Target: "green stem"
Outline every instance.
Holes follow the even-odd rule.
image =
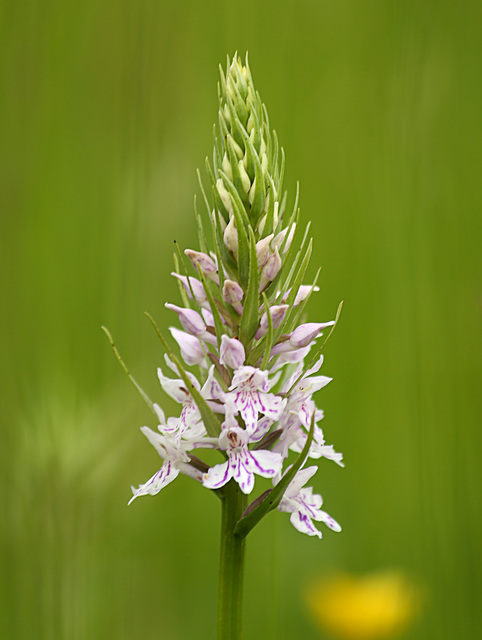
[[[224,488],[224,494],[222,504],[222,514],[219,575],[218,626],[218,640],[240,640],[242,636],[242,616],[245,539],[235,535],[235,526],[247,506],[247,496],[243,494],[236,482],[232,479]]]

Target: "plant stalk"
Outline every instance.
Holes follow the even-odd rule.
[[[237,522],[246,508],[247,504],[247,497],[241,490],[238,484],[232,479],[225,487],[222,506],[219,578],[218,623],[218,640],[240,640],[242,636],[243,590],[245,539],[235,535],[234,531]]]

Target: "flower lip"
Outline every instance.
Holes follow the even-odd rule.
[[[224,463],[211,467],[202,480],[205,487],[216,489],[222,487],[232,478],[238,483],[242,491],[247,494],[253,490],[255,481],[255,474],[270,478],[274,477],[281,472],[282,456],[278,453],[266,450],[250,450],[248,446],[250,439],[249,433],[238,426],[234,426],[224,429],[219,438],[220,448],[226,450],[229,459]]]

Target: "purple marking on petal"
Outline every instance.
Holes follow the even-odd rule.
[[[251,463],[254,464],[257,469],[259,474],[265,477],[273,477],[281,468],[281,455],[270,451],[261,450],[259,451],[255,451],[249,452]],[[271,466],[264,467],[260,459],[264,459],[264,464]]]
[[[231,476],[228,463],[227,462],[211,468],[208,472],[204,477],[204,484],[209,488],[219,488],[223,486],[227,483]],[[218,473],[222,474],[218,480],[212,480],[212,475],[218,475]]]
[[[269,468],[271,469],[266,469],[260,464],[255,455],[255,453],[251,453],[250,456],[252,462],[257,469],[258,469],[260,473],[264,474],[268,474],[275,475],[276,471],[275,469]]]

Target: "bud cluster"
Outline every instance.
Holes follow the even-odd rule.
[[[162,389],[182,406],[178,417],[167,418],[157,404],[152,404],[158,423],[157,432],[143,426],[142,431],[164,460],[160,470],[134,492],[133,497],[156,494],[182,472],[219,493],[232,478],[246,495],[253,491],[256,475],[272,479],[273,487],[247,507],[244,529],[249,530],[262,515],[274,507],[291,514],[291,522],[301,532],[322,537],[312,520],[322,521],[336,532],[341,527],[321,508],[322,498],[303,486],[317,470],[316,466],[304,467],[307,458],[328,458],[343,467],[342,456],[326,443],[319,421],[324,417],[311,396],[332,380],[317,373],[323,362],[321,347],[314,348],[325,330],[336,322],[308,323],[300,322],[306,304],[312,293],[318,290],[317,283],[303,284],[311,253],[312,242],[307,231],[299,238],[297,198],[292,214],[286,215],[286,194],[282,193],[284,154],[270,128],[266,109],[254,87],[249,68],[236,55],[224,73],[222,69],[219,90],[219,124],[215,137],[213,163],[206,162],[210,185],[209,198],[201,185],[207,209],[207,224],[198,213],[200,250],[184,251],[194,271],[187,269],[188,261],[175,257],[176,271],[172,274],[179,282],[183,306],[165,304],[176,314],[182,329],[171,327],[170,332],[180,349],[181,361],[160,334],[167,351],[165,359],[173,378],[157,370]],[[222,457],[218,465],[209,466],[191,452],[204,448],[217,449]],[[266,508],[268,494],[272,500]]]

